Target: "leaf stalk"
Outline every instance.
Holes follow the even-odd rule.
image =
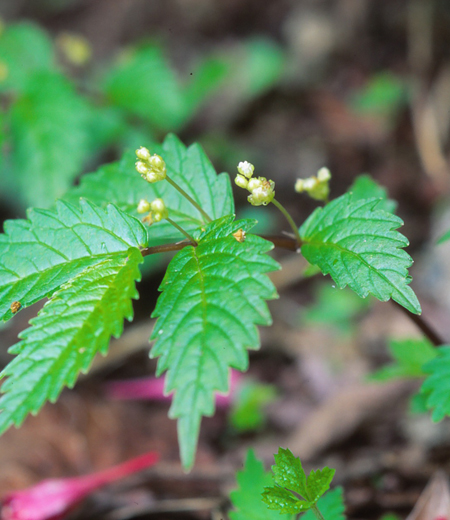
[[[293,219],[289,213],[284,207],[281,203],[274,198],[272,202],[281,212],[284,215],[291,227],[297,240],[299,248],[301,246],[302,242],[298,229]]]

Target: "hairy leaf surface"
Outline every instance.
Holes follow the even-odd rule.
[[[247,349],[259,347],[259,339],[256,325],[268,325],[272,321],[265,300],[276,298],[275,288],[265,273],[280,268],[276,262],[264,254],[272,248],[272,244],[254,235],[248,235],[243,243],[238,242],[232,234],[238,230],[248,231],[254,225],[253,221],[245,220],[233,222],[233,216],[213,221],[199,237],[197,247],[187,246],[172,259],[160,288],[162,292],[153,315],[158,318],[152,336],[156,341],[151,353],[152,357],[160,357],[158,364],[158,375],[167,370],[166,383],[166,393],[175,392],[170,414],[174,418],[178,418],[178,427],[181,455],[184,466],[189,468],[193,464],[201,417],[213,415],[214,410],[214,391],[227,392],[230,367],[245,371],[248,365]]]
[[[300,233],[303,243],[301,250],[303,255],[310,263],[318,266],[324,274],[329,274],[340,288],[348,286],[361,297],[371,294],[383,302],[392,299],[413,313],[418,314],[422,311],[417,298],[409,285],[411,280],[407,270],[413,263],[411,258],[402,248],[408,245],[407,239],[395,230],[403,224],[402,220],[394,215],[376,208],[380,200],[374,199],[353,200],[351,194],[346,194],[333,201],[323,208],[317,208],[301,227]]]
[[[89,110],[84,100],[76,94],[72,86],[62,75],[52,72],[41,72],[33,75],[26,84],[22,93],[12,105],[10,116],[13,174],[11,178],[18,195],[28,206],[39,207],[48,207],[68,189],[75,177],[80,173],[90,149],[89,140]]]
[[[64,283],[90,266],[96,265],[113,255],[126,252],[130,248],[146,247],[146,230],[139,221],[111,205],[103,210],[86,201],[82,201],[78,207],[66,202],[58,202],[54,210],[44,210],[34,209],[27,211],[28,220],[9,220],[4,224],[5,233],[0,235],[0,319],[6,320],[12,317],[11,304],[19,301],[22,309],[53,293]]]
[[[82,196],[99,205],[114,204],[133,215],[138,216],[136,209],[140,199],[145,198],[150,201],[156,198],[163,198],[171,218],[190,233],[204,224],[202,214],[166,181],[149,184],[142,179],[135,169],[136,155],[129,151],[120,162],[104,166],[94,173],[83,177],[80,186],[70,191],[65,198],[73,202]],[[166,162],[168,175],[180,185],[210,216],[214,220],[234,212],[234,205],[229,177],[225,174],[217,175],[211,163],[200,146],[195,144],[187,148],[173,135],[169,135],[161,145],[150,150],[160,154]],[[163,221],[149,227],[149,243],[170,242],[184,237],[167,222]]]
[[[272,483],[272,477],[270,473],[265,471],[262,462],[257,459],[253,451],[249,449],[243,470],[238,472],[236,477],[239,488],[231,492],[230,497],[232,503],[236,510],[229,513],[230,520],[287,520],[291,518],[291,514],[282,515],[277,511],[271,510],[262,502],[261,495],[265,486],[270,486]]]
[[[36,413],[48,399],[54,403],[64,386],[73,386],[79,371],[86,372],[97,352],[106,353],[111,335],[118,338],[122,332],[124,317],[131,321],[133,312],[130,298],[138,298],[134,280],[140,280],[138,265],[142,260],[142,255],[136,248],[113,254],[108,258],[86,268],[59,289],[46,304],[36,317],[29,322],[33,325],[19,335],[22,340],[10,349],[10,353],[18,355],[2,372],[1,377],[8,376],[1,388],[3,395],[0,399],[0,433],[13,424],[19,425],[28,413]]]

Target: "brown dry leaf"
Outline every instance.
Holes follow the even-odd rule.
[[[448,520],[450,517],[450,489],[447,475],[443,472],[439,470],[432,478],[419,498],[413,510],[408,516],[406,520]]]
[[[284,443],[304,461],[311,459],[321,451],[334,442],[340,441],[351,435],[364,421],[380,413],[388,407],[392,407],[399,399],[410,393],[412,384],[408,381],[398,381],[386,384],[371,384],[359,383],[344,387],[332,395],[327,399],[314,411],[304,421]]]

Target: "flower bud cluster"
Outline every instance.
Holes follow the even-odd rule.
[[[162,198],[158,198],[150,203],[145,199],[141,199],[138,204],[137,211],[140,215],[141,214],[149,212],[142,220],[150,225],[154,223],[154,222],[158,222],[168,217],[168,211]]]
[[[244,189],[247,189],[250,193],[248,200],[253,206],[266,205],[272,201],[275,195],[275,184],[272,180],[268,180],[263,177],[253,178],[254,165],[246,161],[239,163],[237,168],[238,174],[235,179],[236,185]]]
[[[310,197],[316,200],[324,201],[328,201],[329,191],[329,182],[331,178],[331,172],[326,168],[321,168],[318,172],[316,177],[311,177],[304,179],[297,179],[295,186],[295,191],[299,193],[303,192],[307,192]]]
[[[135,153],[139,160],[135,164],[136,169],[143,179],[150,183],[157,182],[166,178],[166,165],[162,157],[156,154],[151,155],[148,149],[144,147],[140,147]]]

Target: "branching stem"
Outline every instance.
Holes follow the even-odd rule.
[[[211,217],[207,214],[199,204],[184,190],[174,181],[167,175],[166,176],[166,180],[184,197],[200,212],[208,223],[212,221]]]
[[[391,300],[397,308],[399,308],[410,320],[414,322],[428,340],[436,347],[438,347],[447,344],[440,336],[424,319],[421,315],[417,315],[412,313],[399,304],[393,300]]]
[[[284,207],[281,203],[274,198],[271,202],[280,210],[287,220],[291,227],[298,242],[298,247],[300,247],[302,243],[302,239],[301,238],[297,227],[293,219],[289,213]]]
[[[433,345],[437,347],[448,344],[433,328],[429,323],[425,321],[423,317],[412,313],[397,303],[393,300],[390,301],[403,312],[421,331],[424,335]],[[165,252],[178,251],[195,242],[189,235],[189,242],[182,242],[149,247],[140,251],[143,256]],[[276,247],[293,251],[297,251],[298,247],[298,240],[296,239],[285,236],[277,236],[267,235],[262,237],[272,242]]]

